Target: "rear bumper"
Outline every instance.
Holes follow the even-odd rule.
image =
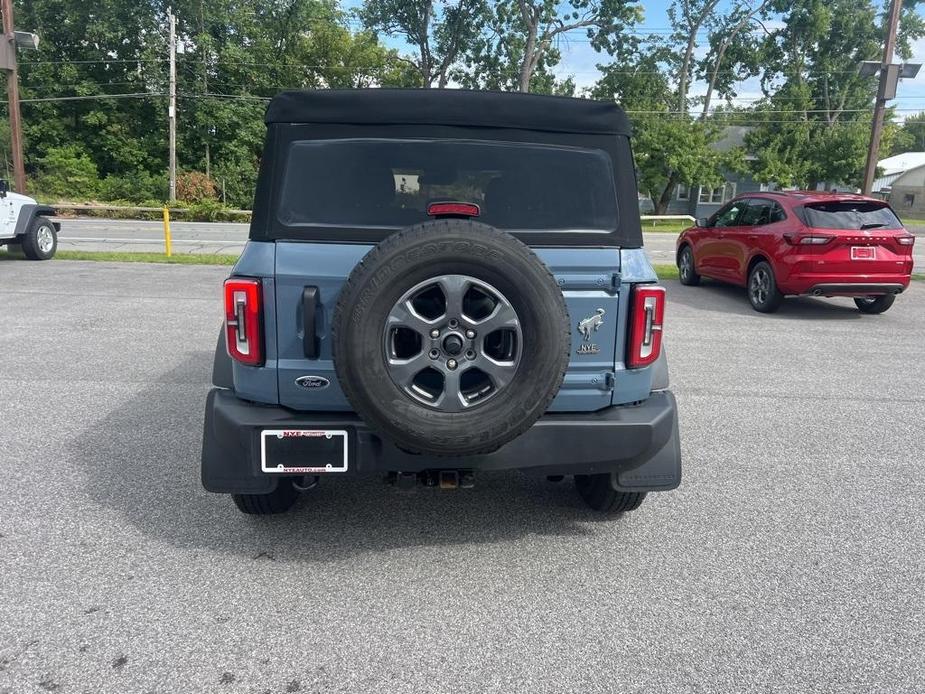
[[[838,283],[825,283],[815,284],[804,293],[815,296],[866,296],[892,294],[894,295],[902,293],[908,286],[908,282],[904,284],[896,282],[887,282],[877,283],[867,282],[849,283],[842,282]]]
[[[859,274],[812,272],[792,272],[780,274],[778,286],[783,293],[789,295],[848,296],[859,296],[890,293],[897,294],[907,289],[911,281],[911,272]]]
[[[628,491],[662,491],[676,488],[680,482],[680,449],[676,400],[670,391],[655,392],[640,405],[613,407],[591,413],[547,414],[518,438],[488,456],[438,457],[406,453],[376,435],[354,413],[307,413],[257,405],[238,399],[230,390],[215,388],[209,393],[206,405],[202,455],[202,484],[208,491],[224,493],[271,493],[280,476],[261,472],[259,434],[264,428],[301,428],[346,429],[348,433],[348,472],[336,476],[396,471],[407,472],[446,469],[501,470],[517,469],[548,475],[617,472],[617,486]]]

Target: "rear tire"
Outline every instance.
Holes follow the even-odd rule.
[[[692,251],[689,245],[684,245],[679,253],[677,263],[679,271],[679,279],[682,284],[688,286],[696,286],[700,284],[701,276],[695,271],[694,259]]]
[[[232,494],[233,501],[241,512],[250,515],[270,515],[282,513],[288,511],[298,498],[299,493],[293,486],[289,479],[280,479],[275,490],[268,494]]]
[[[605,474],[582,475],[574,475],[576,489],[590,509],[610,515],[615,515],[635,510],[640,506],[646,496],[646,492],[625,492],[617,490],[614,485],[616,478],[616,473],[603,473]]]
[[[760,261],[749,271],[747,286],[748,298],[753,308],[758,312],[767,313],[775,312],[780,306],[784,297],[777,287],[776,280],[771,265],[765,261]]]
[[[863,297],[855,298],[854,301],[859,311],[865,314],[880,314],[888,310],[893,304],[895,300],[895,295],[888,294],[875,297]]]
[[[57,233],[53,224],[46,217],[37,217],[30,228],[22,237],[21,245],[24,255],[31,260],[47,260],[52,258],[56,251],[58,242]]]

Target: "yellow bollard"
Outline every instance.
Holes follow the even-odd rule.
[[[172,245],[170,225],[170,221],[169,208],[165,205],[163,209],[164,236],[165,242],[165,253],[168,258],[172,256]]]

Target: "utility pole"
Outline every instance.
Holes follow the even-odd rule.
[[[18,85],[17,46],[36,49],[38,45],[38,38],[35,34],[15,31],[13,13],[12,0],[0,0],[0,11],[2,15],[3,38],[0,42],[0,68],[7,71],[7,87],[15,188],[20,193],[26,193],[26,184],[23,151],[22,126]]]
[[[893,64],[893,59],[900,16],[902,0],[892,0],[887,21],[887,29],[883,55],[880,67],[879,87],[874,112],[869,147],[864,175],[862,193],[866,195],[870,195],[875,175],[883,129],[883,124],[887,101],[895,97],[901,66]]]
[[[209,94],[208,83],[209,62],[211,53],[210,46],[210,42],[206,29],[204,14],[204,0],[200,0],[199,10],[199,27],[200,35],[197,39],[197,43],[202,46],[203,58],[203,94]],[[204,147],[205,169],[206,177],[211,181],[211,154],[210,149],[211,129],[211,125],[207,124],[205,129],[204,138]]]
[[[210,151],[211,125],[207,125],[205,136],[205,169],[206,177],[211,181],[211,156]],[[208,62],[208,53],[207,51],[203,69],[203,93],[208,95],[208,71],[209,67]]]
[[[176,19],[171,7],[168,11],[169,15],[169,103],[168,111],[169,129],[169,200],[172,202],[176,201]],[[2,0],[7,3],[12,0]]]

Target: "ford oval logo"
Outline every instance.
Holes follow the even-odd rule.
[[[328,387],[330,384],[329,380],[321,376],[309,375],[299,377],[294,382],[301,387],[307,389],[322,389]]]

